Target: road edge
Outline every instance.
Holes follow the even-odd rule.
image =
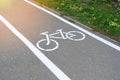
[[[39,3],[34,0],[29,0],[32,2],[44,8],[57,15],[71,22],[72,23],[77,25],[87,30],[92,33],[97,35],[105,39],[106,40],[107,40],[119,46],[120,46],[120,42],[117,41],[111,38],[110,37],[100,33],[101,32],[98,32],[84,24],[78,21],[67,16],[61,14],[60,12],[50,8],[44,5]]]
[[[88,30],[87,30],[80,26],[79,26],[78,25],[67,20],[64,18],[44,8],[45,8],[37,4],[35,4],[35,3],[31,2],[31,0],[24,0],[25,2],[34,7],[38,8],[40,10],[44,11],[44,12],[48,13],[50,15],[64,22],[65,23],[72,26],[73,27],[85,33],[86,34],[92,37],[95,39],[117,50],[120,51],[120,45],[117,43],[114,42],[114,41],[111,41],[104,38],[103,38],[100,36]],[[114,42],[114,43],[113,42]]]

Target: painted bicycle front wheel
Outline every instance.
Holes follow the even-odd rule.
[[[39,41],[36,43],[36,45],[40,50],[45,51],[51,51],[56,50],[59,46],[58,42],[52,39],[50,39],[50,43],[51,44],[47,45],[47,40],[45,39],[43,39]]]

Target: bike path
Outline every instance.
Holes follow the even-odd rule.
[[[45,67],[44,67],[43,63],[38,60],[34,54],[33,56],[33,54],[19,39],[9,30],[8,29],[0,20],[0,80],[56,80],[57,78]]]
[[[87,37],[83,40],[79,42],[68,40],[56,40],[59,44],[59,48],[55,50],[50,52],[42,51],[48,58],[62,70],[65,74],[69,76],[71,80],[119,80],[120,78],[120,52],[117,50],[95,39],[85,33],[84,33],[86,36]],[[46,38],[39,33],[41,33],[47,31],[50,33],[54,33],[56,30],[61,29],[66,32],[73,31],[79,31],[79,30],[50,15],[28,4],[21,0],[19,2],[14,0],[13,1],[15,5],[11,5],[11,7],[7,7],[6,9],[3,9],[0,11],[3,16],[19,31],[29,40],[36,46],[37,41]],[[52,80],[54,79],[50,79],[48,80]],[[49,72],[50,71],[46,72],[49,73]]]

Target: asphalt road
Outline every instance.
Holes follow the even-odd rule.
[[[119,44],[115,44],[111,42],[107,39],[108,40],[104,39],[98,35],[88,31],[66,20],[55,14],[50,12],[47,10],[35,5],[33,1],[31,4],[31,1],[27,0],[26,1],[22,0],[11,0],[11,1],[6,4],[8,5],[4,5],[0,6],[0,80],[120,80],[120,46]],[[43,34],[40,34],[44,32],[47,32]],[[45,44],[43,43],[47,44],[49,45],[43,45]],[[10,0],[5,0],[8,1]],[[47,35],[47,40],[46,38]]]

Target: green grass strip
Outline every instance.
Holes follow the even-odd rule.
[[[65,15],[70,17],[92,28],[96,31],[97,31],[114,39],[120,42],[120,4],[119,2],[117,7],[113,7],[113,3],[109,1],[112,1],[110,0],[34,0],[38,2],[39,2],[39,3],[49,7],[56,10],[60,11],[62,15]]]

